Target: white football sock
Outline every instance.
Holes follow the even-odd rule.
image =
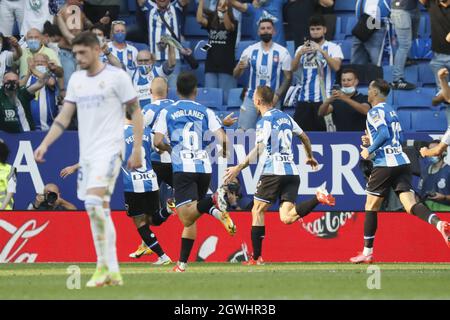
[[[373,254],[373,248],[370,248],[364,247],[363,251],[363,255],[367,256]]]
[[[103,202],[101,198],[97,196],[91,195],[87,195],[85,202],[85,207],[90,219],[90,225],[97,257],[97,268],[103,267],[107,267],[106,250],[107,252],[106,227],[106,223],[105,214],[102,206]]]
[[[104,208],[105,215],[106,219],[106,228],[107,250],[107,262],[108,268],[110,272],[119,272],[119,266],[117,257],[116,242],[116,232],[114,224],[111,216],[111,212],[110,208]]]
[[[436,226],[436,228],[440,231],[441,230],[441,226],[443,222],[444,221],[439,221]]]

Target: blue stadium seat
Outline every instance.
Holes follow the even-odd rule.
[[[190,0],[188,4],[187,9],[186,9],[188,14],[191,14],[195,16],[196,14],[197,9],[198,5],[198,1],[194,1]]]
[[[240,107],[242,103],[242,101],[240,97],[242,92],[242,88],[234,88],[229,90],[227,105],[229,107]]]
[[[445,112],[439,111],[426,110],[426,111],[417,112],[413,112],[411,115],[412,122],[411,123],[412,130],[416,131],[425,132],[444,132],[447,128],[447,120]]]
[[[430,67],[429,63],[421,63],[423,64],[419,64],[419,80],[418,78],[419,83],[423,86],[436,86],[435,75],[434,75],[432,70]]]
[[[398,110],[397,113],[401,126],[402,130],[406,132],[410,132],[411,130],[411,115],[413,112],[414,111],[406,110]]]
[[[255,43],[255,41],[253,40],[246,40],[244,41],[240,41],[238,45],[236,46],[235,53],[236,51],[235,57],[236,61],[240,59],[242,53],[245,49],[246,48],[251,45]]]
[[[128,42],[132,45],[139,51],[144,50],[150,50],[150,49],[149,45],[148,45],[144,43],[132,42]]]
[[[342,16],[342,30],[346,38],[347,37],[352,37],[352,30],[356,24],[357,23],[357,19],[355,15],[353,14],[351,15]]]
[[[253,21],[252,17],[248,16],[247,16],[243,14],[242,16],[241,23],[241,36],[244,37],[251,37],[253,36],[252,31],[254,30],[254,26],[252,26]]]
[[[168,97],[168,99],[174,100],[176,100],[174,101],[179,100],[179,98],[177,94],[176,88],[169,88]]]
[[[344,61],[346,62],[350,61],[351,57],[352,41],[351,39],[346,39],[344,40],[334,40],[334,42],[340,45],[344,56]]]
[[[223,90],[220,88],[198,88],[197,96],[196,101],[208,107],[216,110],[220,110],[222,108],[223,102]]]
[[[335,3],[334,10],[335,12],[344,11],[353,11],[354,13],[356,6],[356,0],[336,0]]]
[[[368,95],[368,87],[364,86],[360,87],[357,88],[358,92],[364,95]]]
[[[128,11],[131,12],[136,12],[137,9],[136,0],[129,0],[127,1]]]
[[[199,36],[207,37],[208,35],[207,31],[204,29],[202,29],[200,25],[196,20],[195,16],[188,16],[185,18],[184,31],[184,35],[187,36],[194,36],[201,37]]]
[[[204,87],[205,85],[205,63],[201,61],[199,61],[199,67],[195,70],[193,71],[197,78],[198,82],[198,87]]]
[[[422,16],[421,14],[420,20],[418,32],[419,37],[426,38],[430,37],[431,30],[429,29],[431,28],[430,25],[429,16],[424,14]]]
[[[419,80],[418,79],[419,75],[418,74],[418,66],[414,65],[405,68],[405,80],[412,83],[417,84]],[[393,81],[393,66],[383,66],[383,77],[386,81],[391,82]]]
[[[435,88],[418,88],[410,91],[396,90],[394,94],[394,104],[399,108],[430,108],[432,99],[435,95]]]
[[[227,113],[228,114],[233,112],[234,113],[233,116],[234,117],[238,116],[240,112],[240,106],[234,106],[232,107],[228,106],[226,111]]]

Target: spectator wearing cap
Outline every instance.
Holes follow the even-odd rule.
[[[273,41],[283,46],[286,46],[283,23],[283,6],[286,2],[286,0],[253,0],[252,3],[243,3],[236,0],[230,0],[230,4],[236,9],[241,12],[251,16],[253,21],[252,24],[252,36],[253,40],[259,40],[259,21],[262,19],[272,19],[276,31],[273,37]]]
[[[8,68],[13,67],[13,62],[19,60],[22,54],[22,50],[18,43],[16,38],[12,37],[6,37],[0,33],[0,86],[2,85],[3,77]]]
[[[208,41],[209,48],[207,54],[205,65],[205,82],[210,87],[223,89],[225,101],[227,101],[229,89],[236,87],[236,81],[233,76],[233,70],[235,62],[235,51],[237,32],[237,23],[234,18],[232,7],[228,5],[228,0],[222,0],[217,2],[217,6],[214,11],[204,10],[204,0],[200,0],[197,11],[197,20],[203,27],[207,29],[209,34]]]
[[[391,19],[396,35],[398,47],[394,57],[393,80],[391,84],[393,89],[402,90],[411,90],[416,88],[415,84],[407,82],[404,75],[406,61],[411,48],[413,39],[417,38],[420,19],[419,0],[396,0],[391,3],[392,8],[391,11]]]

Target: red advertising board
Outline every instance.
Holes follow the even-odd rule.
[[[95,262],[96,258],[87,214],[83,212],[0,212],[0,262]],[[266,218],[266,235],[263,246],[263,257],[268,262],[347,262],[349,258],[362,248],[364,213],[344,212],[317,212],[309,215],[302,224],[283,225],[276,213],[267,213]],[[375,243],[375,259],[379,262],[450,262],[450,250],[445,244],[440,233],[433,227],[415,217],[402,213],[380,213],[378,220],[378,231]],[[220,223],[210,216],[205,216],[198,220],[198,236],[191,255],[191,260],[204,260],[210,262],[238,261],[243,259],[245,246],[251,251],[250,229],[251,225],[251,213],[241,212],[231,214],[239,230],[233,238],[228,235]],[[113,218],[117,232],[117,248],[120,262],[136,261],[127,256],[136,249],[141,240],[131,220],[122,212],[113,212]],[[168,221],[159,227],[152,227],[161,245],[173,260],[178,258],[182,226],[177,217],[170,217]],[[156,260],[155,256],[143,257],[140,261]],[[440,214],[441,218],[449,220],[450,214]]]

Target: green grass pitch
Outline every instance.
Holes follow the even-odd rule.
[[[367,265],[360,265],[321,263],[269,263],[263,266],[248,267],[236,264],[192,263],[188,266],[188,271],[182,274],[169,272],[173,266],[155,267],[146,263],[121,264],[121,270],[125,283],[123,287],[85,288],[85,284],[94,270],[94,264],[79,264],[81,272],[81,289],[68,290],[66,284],[68,276],[67,269],[70,264],[0,264],[0,299],[450,299],[450,264],[376,264],[380,269],[381,289],[367,289],[368,278],[373,274],[367,273]]]

